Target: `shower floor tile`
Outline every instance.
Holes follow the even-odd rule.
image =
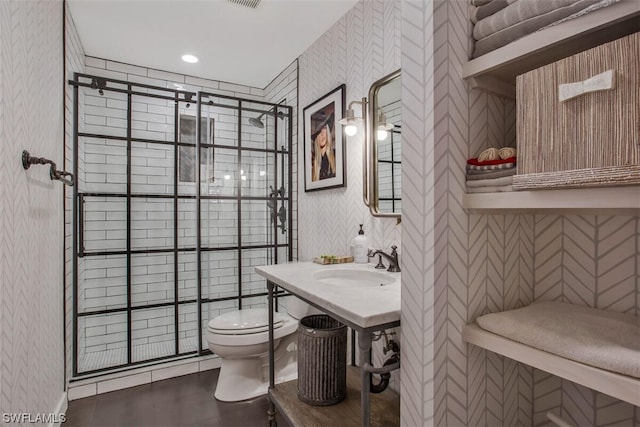
[[[126,364],[127,362],[127,352],[126,348],[118,348],[116,349],[87,353],[82,357],[80,357],[78,368],[80,373]],[[156,343],[132,346],[132,358],[134,362],[143,361],[175,354],[175,347],[174,342],[170,341]],[[198,343],[197,336],[179,340],[179,346],[181,353],[195,351],[197,351]]]
[[[178,426],[203,427],[263,427],[267,425],[268,400],[265,396],[241,402],[232,403],[218,402],[213,396],[220,369],[215,369],[103,394],[69,402],[65,427],[115,426],[120,427],[174,427]],[[278,415],[278,427],[289,427],[288,422]]]

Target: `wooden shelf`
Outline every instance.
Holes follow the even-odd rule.
[[[640,407],[640,380],[635,378],[600,369],[564,358],[517,342],[485,330],[474,323],[463,326],[462,331],[462,340],[493,352],[584,386],[632,404]]]
[[[469,79],[472,87],[483,89],[506,97],[515,98],[515,76],[596,46],[616,39],[640,30],[640,3],[636,0],[620,0],[619,2],[565,22],[525,36],[491,52],[469,61],[463,65],[462,74],[465,79]]]
[[[269,391],[269,396],[280,412],[292,426],[316,427],[329,426],[339,426],[343,427],[352,426],[357,427],[361,426],[360,413],[360,371],[358,367],[348,366],[347,371],[347,396],[342,402],[329,406],[313,406],[300,401],[297,396],[297,380],[279,384]],[[378,427],[400,426],[400,396],[391,389],[387,389],[383,393],[370,395],[370,427]]]
[[[550,210],[557,211],[591,210],[599,212],[606,211],[615,211],[616,213],[636,215],[640,214],[640,186],[636,185],[608,187],[598,187],[582,189],[565,189],[551,190],[519,191],[495,193],[476,193],[463,195],[462,204],[464,209],[488,211],[485,213],[508,211]]]

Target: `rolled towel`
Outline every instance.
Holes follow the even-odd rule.
[[[516,149],[511,147],[502,147],[498,152],[499,158],[501,159],[505,159],[509,158],[516,157]]]
[[[497,160],[499,157],[499,150],[496,148],[488,148],[480,153],[478,157],[478,162],[484,162],[493,160]]]

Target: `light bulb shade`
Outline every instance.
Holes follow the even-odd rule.
[[[355,118],[355,114],[353,109],[349,108],[346,112],[346,114],[344,118],[340,120],[339,119],[339,124],[343,125],[347,125],[351,124],[354,120]]]
[[[357,132],[357,127],[355,124],[351,123],[352,124],[347,124],[344,129],[346,135],[349,136],[354,136]]]
[[[394,125],[391,123],[387,123],[386,118],[386,117],[382,111],[381,111],[378,117],[378,121],[377,126],[378,131],[388,131],[394,128]]]
[[[339,119],[339,123],[344,126],[344,131],[347,136],[354,136],[357,132],[357,125],[362,119],[358,118],[354,116],[354,109],[348,109],[346,113],[346,117],[340,120]]]
[[[380,129],[380,127],[377,131],[377,139],[378,141],[382,141],[386,139],[388,135],[388,131],[384,129]]]

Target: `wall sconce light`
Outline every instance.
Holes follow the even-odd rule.
[[[386,122],[386,117],[381,110],[378,117],[377,136],[377,140],[381,141],[386,139],[390,130],[393,129],[394,125]]]
[[[361,101],[354,100],[350,102],[348,108],[346,112],[346,117],[340,120],[339,119],[339,124],[343,125],[346,136],[352,136],[356,135],[357,131],[357,125],[361,122],[366,122],[366,114],[367,98],[363,97]],[[356,117],[353,108],[354,103],[360,104],[362,107],[362,118]]]
[[[369,151],[367,137],[368,132],[367,127],[367,112],[368,102],[366,97],[364,97],[359,101],[355,100],[350,102],[346,113],[346,117],[340,120],[339,123],[344,126],[344,131],[347,136],[352,136],[356,135],[358,129],[357,126],[360,122],[364,122],[365,126],[362,151],[363,155],[363,200],[366,206],[369,206]],[[354,103],[360,104],[362,107],[362,118],[355,116],[353,108]]]

